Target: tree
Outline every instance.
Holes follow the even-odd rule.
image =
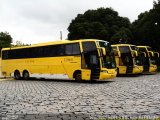
[[[12,44],[12,47],[17,47],[26,46],[30,46],[32,44],[25,44],[20,41],[16,41],[16,44]]]
[[[154,1],[153,6],[153,7],[150,11],[142,13],[138,16],[138,20],[134,21],[132,25],[133,27],[133,32],[135,41],[133,41],[135,44],[140,45],[148,45],[154,48],[155,49],[160,49],[160,45],[159,47],[160,41],[160,13],[159,15],[160,11],[160,0],[156,1],[158,2]]]
[[[122,17],[119,16],[118,13],[111,8],[100,8],[96,10],[89,10],[87,11],[83,14],[78,14],[76,18],[71,22],[68,28],[69,33],[68,35],[68,39],[72,40],[77,39],[91,39],[95,38],[96,39],[100,39],[110,41],[114,43],[119,41],[114,41],[114,39],[112,39],[112,37],[117,35],[122,29],[123,28],[128,30],[130,32],[125,32],[126,38],[128,40],[132,38],[128,38],[128,33],[131,33],[130,28],[131,30],[131,24],[128,18]],[[121,37],[122,36],[117,36],[118,38],[116,39],[120,39]]]
[[[116,35],[115,33],[111,38],[111,43],[130,43],[132,38],[133,38],[132,33],[128,28],[121,28],[117,33],[116,31]]]
[[[9,34],[8,32],[1,32],[0,35],[0,48],[9,47],[11,46],[12,38]]]

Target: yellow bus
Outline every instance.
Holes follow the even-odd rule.
[[[0,77],[2,77],[1,72],[2,74],[1,69],[1,55],[0,58]]]
[[[141,73],[143,72],[143,68],[141,60],[141,57],[139,53],[138,53],[135,45],[127,44],[114,44],[116,45],[112,45],[113,50],[115,53],[116,58],[117,72],[119,74],[136,74]]]
[[[0,77],[2,77],[1,66],[1,52],[0,53]],[[1,50],[1,49],[0,47],[0,52]]]
[[[159,57],[159,53],[157,52],[153,52],[151,47],[147,46],[136,46],[138,47],[138,51],[145,52],[146,53],[146,57],[143,59],[143,63],[144,71],[142,72],[148,72],[153,73],[157,71],[157,61]]]
[[[101,40],[97,40],[93,39],[87,40],[88,39],[84,40],[73,40],[75,41],[63,40],[59,41],[40,44],[33,45],[29,46],[13,48],[6,48],[2,49],[2,72],[3,76],[10,76],[15,78],[16,79],[28,79],[31,77],[41,79],[39,78],[50,79],[63,79],[80,81],[83,80],[105,80],[107,79],[116,77],[117,72],[116,71],[116,66],[113,52],[111,46],[108,42]]]

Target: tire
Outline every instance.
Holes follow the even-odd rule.
[[[29,72],[27,71],[23,71],[23,78],[24,80],[28,80],[29,78]]]
[[[81,72],[77,72],[76,74],[75,72],[75,79],[77,82],[81,82],[82,81],[82,77]]]
[[[16,80],[20,80],[21,76],[19,71],[17,69],[14,73],[14,77]]]
[[[117,68],[117,76],[119,76],[119,68]]]

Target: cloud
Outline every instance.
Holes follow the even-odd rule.
[[[132,22],[136,19],[137,19],[138,15],[142,12],[147,11],[153,7],[153,0],[108,0],[108,2],[109,6],[113,6],[111,7],[113,8],[117,11],[118,11],[121,16],[124,16],[129,18]]]
[[[8,31],[11,35],[12,36],[14,41],[19,40],[25,43],[35,43],[55,40],[60,38],[60,31],[63,31],[63,38],[66,39],[68,33],[67,29],[72,19],[74,19],[77,15],[78,14],[82,14],[89,9],[96,9],[100,7],[111,7],[115,10],[119,12],[119,15],[127,17],[132,21],[136,19],[139,13],[143,12],[152,8],[152,0],[97,0],[44,0],[0,0],[0,31]]]

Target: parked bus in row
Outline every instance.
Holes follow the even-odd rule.
[[[33,45],[29,46],[20,47],[12,48],[6,48],[2,49],[2,73],[4,77],[11,76],[15,78],[16,79],[28,79],[31,77],[35,78],[56,79],[64,79],[80,81],[83,80],[105,80],[107,79],[116,77],[117,71],[114,54],[112,49],[110,43],[102,40],[98,40],[93,39],[89,40],[73,40],[75,41],[63,40],[59,41]]]
[[[146,57],[142,59],[143,67],[144,71],[143,69],[143,72],[148,72],[153,73],[157,71],[157,62],[159,57],[159,53],[157,52],[153,52],[151,47],[147,46],[136,46],[138,47],[138,51],[143,52],[146,54]]]
[[[120,74],[138,74],[143,72],[143,68],[142,63],[141,56],[138,52],[135,45],[127,44],[114,44],[116,45],[112,45],[113,51],[114,49],[115,54],[117,69],[117,73]]]

